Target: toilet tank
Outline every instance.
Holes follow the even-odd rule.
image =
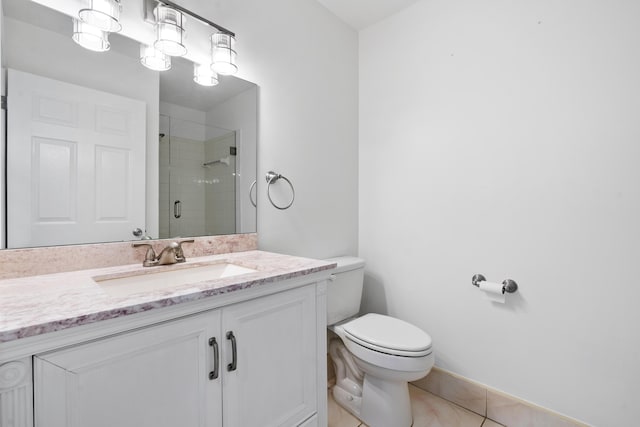
[[[328,259],[327,261],[337,263],[336,271],[334,270],[328,282],[327,293],[327,324],[332,325],[343,320],[355,315],[359,313],[362,295],[365,261],[361,258],[346,256]]]

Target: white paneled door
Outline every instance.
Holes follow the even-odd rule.
[[[146,106],[144,102],[11,69],[8,71],[7,152],[7,231],[8,247],[13,248],[127,240],[133,239],[132,231],[137,228],[145,230],[145,168]]]

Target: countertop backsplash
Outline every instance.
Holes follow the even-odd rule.
[[[144,247],[133,248],[131,242],[124,242],[91,244],[0,250],[0,280],[47,274],[108,267],[131,264],[143,261],[146,251]],[[257,250],[257,233],[252,233],[244,234],[194,237],[194,243],[185,244],[183,248],[186,258],[254,250]],[[184,240],[188,238],[175,238],[149,241],[158,252],[170,242]]]

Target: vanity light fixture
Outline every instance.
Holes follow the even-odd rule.
[[[165,71],[171,69],[171,58],[167,55],[157,49],[153,46],[141,44],[140,47],[140,60],[141,64],[150,69],[156,71]]]
[[[189,42],[194,50],[186,57],[194,63],[194,82],[206,86],[214,86],[218,84],[218,74],[231,75],[237,73],[235,42],[234,33],[168,0],[144,0],[144,20],[139,25],[153,24],[155,31],[155,41],[146,38],[147,36],[138,38],[136,30],[126,29],[122,33],[128,37],[132,35],[141,42],[140,53],[140,62],[147,68],[158,71],[165,71],[171,69],[171,56],[186,56],[187,50],[185,25],[188,15],[195,29],[194,33],[203,38],[210,34],[210,51],[206,50],[206,41],[194,40]],[[78,14],[79,19],[73,19],[73,40],[78,44],[90,50],[100,52],[108,51],[110,47],[108,36],[110,32],[121,32],[120,16],[122,11],[122,0],[81,0],[88,3],[89,7],[81,9]],[[210,54],[211,64],[201,65],[206,59]],[[214,30],[213,34],[206,30]],[[125,12],[131,12],[128,8]]]
[[[187,49],[184,44],[185,32],[185,15],[176,9],[163,5],[158,5],[155,9],[157,38],[154,45],[154,47],[169,56],[183,56],[187,53]]]
[[[89,8],[81,9],[78,14],[81,21],[86,24],[92,25],[102,31],[109,32],[119,32],[122,28],[119,20],[121,8],[120,0],[89,0]]]
[[[85,23],[77,19],[73,19],[73,34],[72,38],[74,42],[87,49],[98,52],[104,52],[110,50],[110,44],[108,40],[108,32],[103,31],[91,25]]]
[[[236,62],[235,37],[230,34],[222,32],[217,32],[211,36],[212,62],[211,68],[216,72],[223,75],[231,75],[236,73],[238,69]]]
[[[203,86],[216,86],[219,82],[217,73],[214,72],[209,64],[200,64],[194,63],[194,81],[199,84]]]

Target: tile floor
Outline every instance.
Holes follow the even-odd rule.
[[[409,386],[412,404],[414,422],[412,427],[501,427],[502,425],[441,398],[431,393],[422,390],[410,384]],[[368,427],[361,422],[337,404],[333,399],[329,390],[328,405],[328,427]]]

